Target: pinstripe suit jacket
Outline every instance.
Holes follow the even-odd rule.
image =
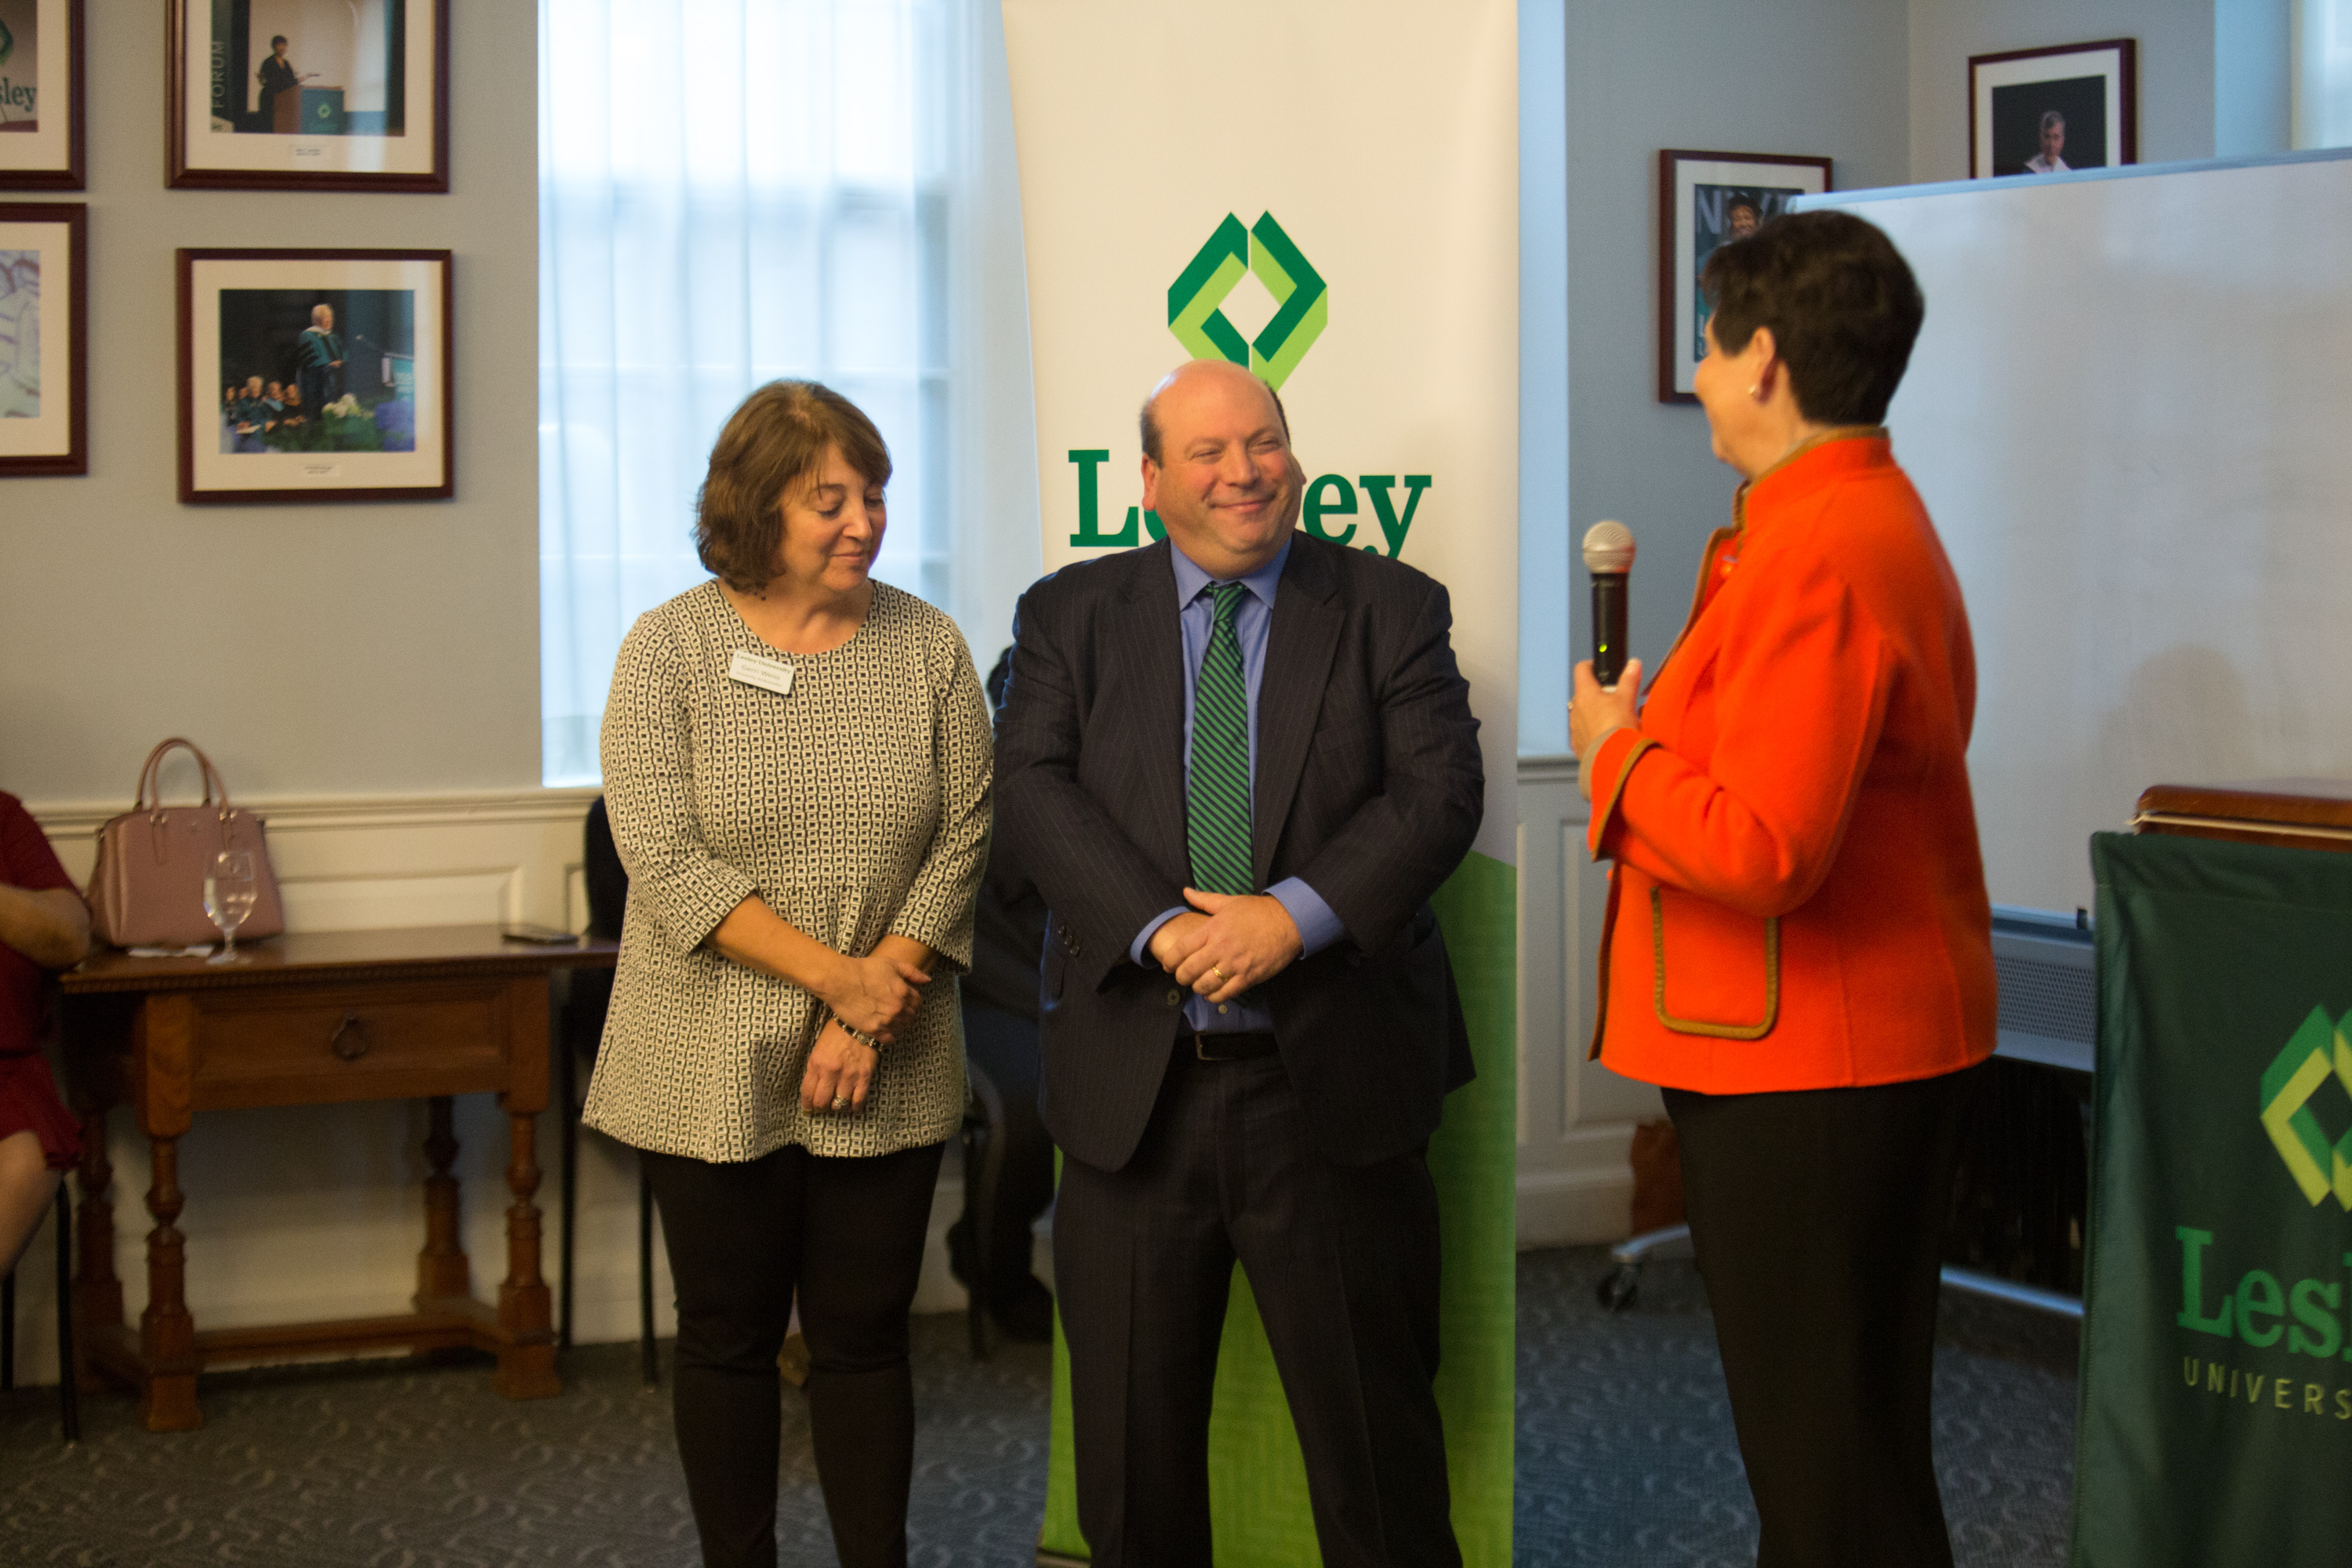
[[[1282,1058],[1320,1154],[1346,1165],[1416,1149],[1438,1126],[1444,1094],[1473,1076],[1467,1040],[1444,939],[1427,900],[1468,851],[1482,817],[1485,781],[1474,720],[1450,645],[1450,604],[1444,587],[1412,567],[1297,533],[1276,592],[1260,696],[1253,817],[1255,886],[1301,876],[1343,921],[1344,939],[1276,975],[1264,986]],[[1011,684],[998,719],[997,832],[1015,860],[1030,869],[1052,910],[1041,975],[1044,1120],[1064,1152],[1101,1170],[1122,1168],[1142,1138],[1175,1042],[1183,996],[1167,973],[1129,961],[1131,942],[1188,884],[1183,742],[1184,669],[1170,542],[1068,566],[1034,585],[1019,604]]]

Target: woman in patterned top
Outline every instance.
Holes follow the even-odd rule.
[[[718,577],[643,615],[622,645],[601,735],[607,806],[630,888],[612,1007],[586,1108],[586,1122],[643,1150],[663,1219],[678,1308],[675,1428],[707,1564],[774,1564],[780,1416],[779,1354],[796,1291],[812,1363],[806,1385],[819,1478],[843,1564],[905,1564],[913,1423],[908,1324],[943,1142],[960,1125],[965,1095],[957,982],[971,962],[974,899],[987,848],[992,742],[972,662],[954,623],[935,608],[867,575],[884,534],[888,453],[873,424],[848,400],[816,384],[779,380],[751,395],[719,435],[698,504],[699,558]]]

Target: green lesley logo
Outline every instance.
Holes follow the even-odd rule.
[[[1267,211],[1249,230],[1230,212],[1168,290],[1168,321],[1171,333],[1195,358],[1220,358],[1247,368],[1278,390],[1328,325],[1329,294],[1324,280]],[[1245,341],[1219,308],[1245,272],[1255,274],[1278,308],[1254,341]]]
[[[2347,1042],[2346,1028],[2352,1024],[2352,1012],[2332,1026],[2324,1009],[2315,1007],[2261,1077],[2261,1122],[2309,1204],[2318,1206],[2332,1193],[2342,1208],[2352,1212],[2352,1129],[2331,1145],[2309,1102],[2331,1079],[2340,1084],[2347,1098],[2352,1098],[2352,1042]]]
[[[1328,323],[1329,287],[1269,212],[1248,229],[1230,211],[1168,289],[1169,329],[1193,358],[1220,359],[1244,367],[1278,390],[1320,336]],[[1300,499],[1299,527],[1317,539],[1395,558],[1402,555],[1423,496],[1434,487],[1432,474],[1322,474],[1306,484]],[[1068,448],[1075,472],[1076,530],[1066,536],[1070,546],[1087,549],[1134,547],[1146,536],[1156,542],[1167,535],[1158,513],[1129,505],[1117,528],[1105,527],[1102,471],[1112,460],[1109,447]],[[1245,273],[1256,276],[1277,305],[1276,313],[1253,340],[1245,340],[1220,308]]]

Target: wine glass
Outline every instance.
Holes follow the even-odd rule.
[[[258,896],[252,852],[229,850],[217,854],[209,864],[204,882],[205,911],[224,935],[224,950],[208,960],[214,965],[246,962],[236,954],[235,931],[251,913]]]

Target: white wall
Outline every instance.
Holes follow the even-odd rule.
[[[2211,157],[2215,149],[2215,0],[1910,0],[1910,180],[1915,183],[1965,178],[1968,174],[1968,61],[1974,55],[2120,37],[2137,39],[2138,162],[2158,163]]]
[[[90,213],[90,473],[85,478],[10,479],[0,566],[0,785],[35,803],[129,800],[145,752],[165,734],[190,734],[211,752],[234,790],[254,795],[337,795],[527,787],[538,784],[535,112],[527,64],[536,51],[533,8],[519,4],[453,7],[452,194],[404,195],[170,191],[163,187],[163,27],[144,25],[108,30],[88,54],[89,192]],[[175,500],[174,247],[446,246],[455,251],[457,499],[436,503],[184,508]]]

